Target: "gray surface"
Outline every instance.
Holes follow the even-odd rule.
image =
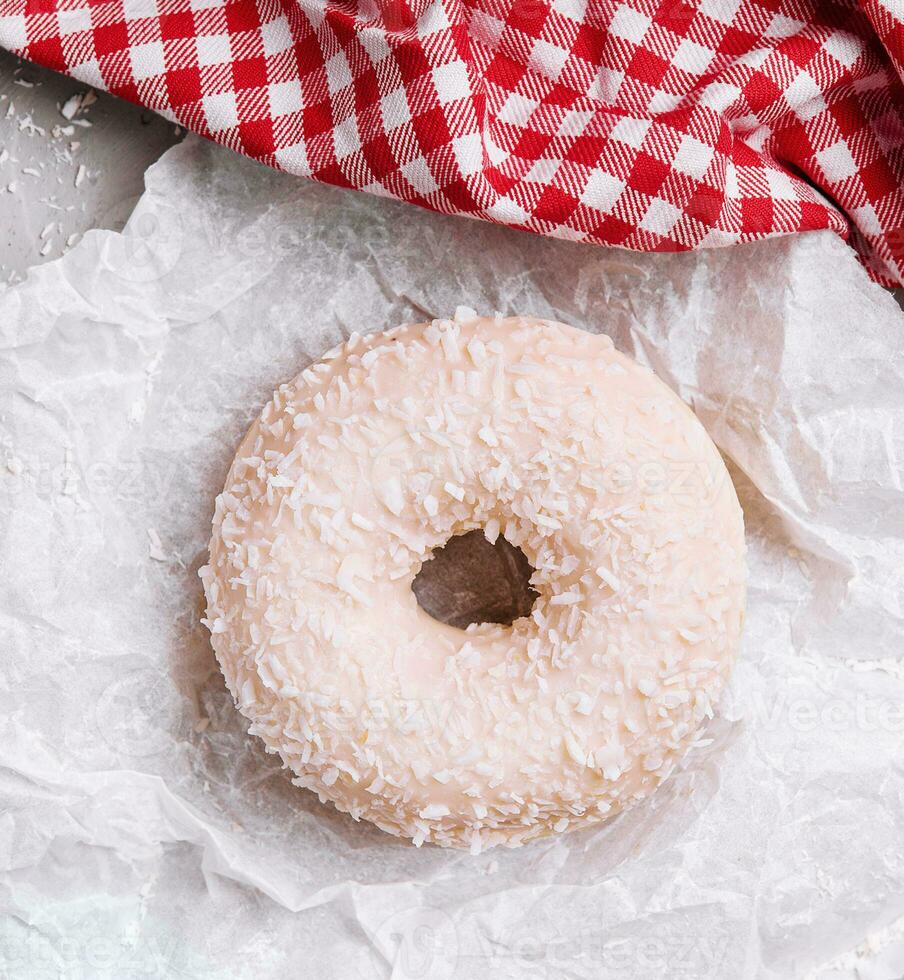
[[[474,623],[497,623],[509,626],[517,619],[530,614],[538,594],[530,587],[529,580],[534,571],[524,553],[500,535],[494,544],[489,543],[482,531],[477,530],[452,537],[442,548],[434,550],[431,560],[425,563],[413,581],[412,588],[421,608],[438,621],[463,629]]]
[[[0,165],[0,284],[20,280],[29,267],[59,256],[78,235],[91,228],[120,228],[143,189],[143,175],[146,168],[179,139],[175,127],[152,112],[98,92],[97,101],[77,117],[91,126],[74,125],[70,136],[68,123],[59,110],[72,95],[87,91],[85,86],[61,75],[24,62],[0,50],[0,157],[7,156]],[[84,167],[78,187],[76,183],[80,167]]]

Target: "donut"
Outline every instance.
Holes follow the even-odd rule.
[[[693,412],[649,370],[617,351],[610,338],[539,318],[483,318],[461,307],[454,317],[350,338],[277,391],[242,441],[217,501],[207,564],[200,572],[207,599],[206,625],[229,690],[251,729],[320,800],[399,837],[479,851],[591,826],[650,795],[700,739],[738,651],[745,603],[745,548],[742,512],[722,458]],[[502,536],[531,562],[534,608],[511,624],[477,623],[462,629],[434,620],[418,605],[411,582],[436,549],[478,528],[492,543]]]

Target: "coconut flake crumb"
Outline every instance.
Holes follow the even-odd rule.
[[[165,551],[158,533],[154,528],[147,528],[146,532],[148,539],[148,553],[150,558],[156,561],[165,562],[169,562],[169,557]]]

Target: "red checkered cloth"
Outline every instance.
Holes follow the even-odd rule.
[[[177,123],[272,166],[302,176],[555,237],[650,251],[673,251],[723,245],[827,227],[849,239],[874,277],[887,284],[904,283],[904,0],[232,0],[0,0],[0,46],[160,112]]]

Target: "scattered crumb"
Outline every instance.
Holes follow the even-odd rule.
[[[79,110],[81,103],[81,95],[77,94],[70,97],[60,108],[60,112],[63,117],[68,120],[72,120]]]
[[[163,548],[162,542],[156,530],[152,528],[147,528],[147,534],[149,541],[148,553],[150,558],[157,561],[168,562],[169,558]]]
[[[46,136],[46,130],[42,127],[34,123],[30,113],[19,118],[18,123],[18,128],[20,132],[25,132],[31,135],[35,135]]]

